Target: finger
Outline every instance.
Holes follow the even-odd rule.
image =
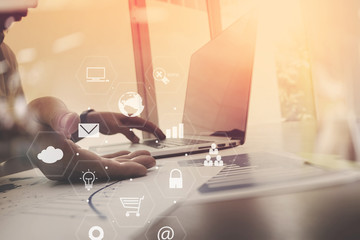
[[[153,134],[158,138],[162,140],[166,138],[165,134],[164,134],[160,128],[159,128],[153,123],[142,118],[138,117],[130,117],[132,118],[127,117],[127,118],[121,120],[124,125],[128,126],[132,126],[137,129],[148,132]]]
[[[30,109],[40,123],[46,124],[56,131],[62,133],[69,138],[73,132],[74,133],[77,129],[77,126],[80,121],[80,118],[78,114],[69,111],[64,103],[60,100],[56,98],[50,97],[45,97],[36,99],[29,104]]]
[[[137,150],[139,151],[135,151],[127,155],[131,158],[135,158],[135,157],[144,155],[151,156],[151,153],[149,151],[143,150]]]
[[[153,157],[146,155],[142,155],[131,159],[116,159],[116,161],[121,162],[136,162],[146,167],[146,168],[150,168],[155,166],[156,165],[156,161]]]
[[[124,159],[128,159],[129,160],[138,156],[142,156],[143,155],[147,156],[151,156],[150,152],[149,152],[145,150],[137,150],[139,151],[135,151],[130,153],[129,154],[120,156],[115,159],[116,160]]]
[[[120,152],[110,153],[112,154],[108,154],[101,156],[104,158],[112,158],[119,157],[125,155],[127,155],[131,153],[130,151],[118,151]]]
[[[146,167],[136,162],[130,162],[132,161],[126,162],[119,162],[107,159],[102,161],[104,165],[105,163],[108,168],[106,170],[107,175],[112,179],[124,179],[143,176],[146,175],[147,171]]]
[[[162,132],[162,130],[152,123],[150,124],[155,126],[154,127],[152,126],[148,127],[150,126],[147,125],[143,127],[137,127],[135,128],[146,132],[152,133],[157,139],[163,140],[166,139],[166,135]]]
[[[116,180],[122,179],[133,178],[138,177],[146,175],[147,171],[145,166],[136,162],[120,162],[107,159],[103,159],[99,160],[93,160],[88,162],[88,164],[82,164],[76,165],[76,167],[71,173],[71,174],[66,177],[59,179],[53,179],[56,180],[65,180],[70,179],[74,182],[81,182],[81,178],[79,178],[83,173],[84,169],[90,168],[92,172],[96,173],[96,178],[100,180],[109,180],[107,179]]]
[[[140,139],[135,135],[135,133],[128,128],[123,129],[125,128],[123,128],[121,131],[121,133],[125,135],[125,137],[129,139],[132,143],[139,143]]]

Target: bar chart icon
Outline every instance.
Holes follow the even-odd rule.
[[[181,123],[177,126],[173,126],[171,129],[166,129],[166,138],[184,138],[184,125],[185,124]]]

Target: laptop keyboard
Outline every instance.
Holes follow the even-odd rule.
[[[259,187],[263,187],[271,185],[282,185],[280,184],[302,181],[306,179],[328,176],[334,172],[306,165],[302,161],[292,159],[284,156],[268,153],[258,152],[256,153],[243,154],[223,157],[224,167],[220,170],[218,174],[214,176],[199,188],[200,193],[205,193],[221,191],[233,189],[243,189]],[[200,164],[202,167],[204,159],[200,159],[198,160],[186,160],[194,162],[192,164]]]
[[[200,144],[206,143],[210,143],[210,141],[199,140],[193,139],[167,139],[163,140],[147,140],[142,143],[144,144],[151,147],[159,149],[164,148],[174,147],[185,146]]]

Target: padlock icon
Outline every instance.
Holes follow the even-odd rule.
[[[172,189],[179,189],[183,188],[183,183],[182,172],[178,169],[172,169],[170,173],[169,182],[169,188]],[[175,176],[176,173],[178,173],[178,176]]]

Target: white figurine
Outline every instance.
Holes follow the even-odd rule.
[[[216,144],[214,143],[211,144],[211,149],[209,149],[209,154],[212,155],[217,155],[218,153],[218,149],[216,148]]]
[[[223,162],[221,155],[217,155],[216,158],[214,165],[217,166],[223,166],[224,165]]]
[[[207,166],[213,166],[213,161],[211,160],[211,156],[210,155],[206,155],[206,158],[204,162],[204,166],[205,166],[209,167]]]

